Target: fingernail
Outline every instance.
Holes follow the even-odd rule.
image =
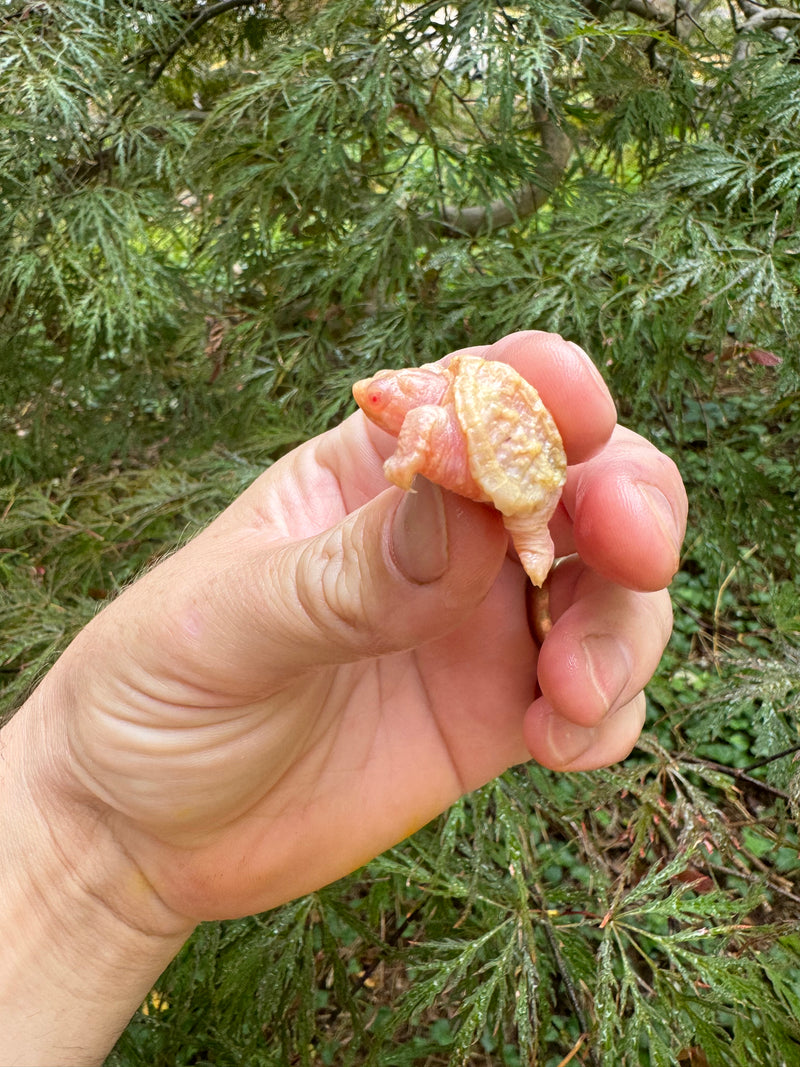
[[[631,677],[633,665],[630,650],[617,637],[610,634],[586,635],[581,642],[586,658],[586,671],[600,699],[601,706],[605,712],[615,707]]]
[[[593,360],[584,349],[572,340],[565,339],[567,345],[577,353],[581,357],[599,374]]]
[[[553,763],[560,767],[567,767],[587,751],[594,742],[597,731],[592,727],[582,727],[554,714],[550,716],[547,730],[548,734],[547,742]]]
[[[678,532],[674,512],[666,495],[659,489],[649,484],[637,483],[640,491],[656,521],[657,525],[673,554],[675,572],[678,568],[680,560],[680,536]]]
[[[395,514],[392,529],[392,553],[397,566],[410,581],[420,584],[427,584],[440,578],[446,570],[449,562],[447,531],[444,503],[441,489],[426,479],[417,475],[412,489],[406,493]]]
[[[566,343],[572,350],[582,358],[593,377],[597,385],[602,389],[604,396],[608,394],[608,389],[601,373],[594,361],[584,349],[574,342],[567,340]]]

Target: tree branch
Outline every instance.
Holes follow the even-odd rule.
[[[800,12],[794,12],[780,7],[760,8],[755,4],[740,2],[740,6],[745,14],[749,16],[739,28],[740,33],[751,32],[760,29],[770,29],[776,26],[795,25],[800,21]],[[756,9],[750,14],[748,9]]]
[[[676,5],[673,0],[614,0],[611,6],[612,10],[632,13],[644,19],[657,21],[666,24],[674,22],[676,15]]]
[[[206,6],[199,6],[192,9],[184,14],[184,18],[200,24],[237,7],[248,6],[264,6],[256,0],[219,0],[219,2]]]
[[[689,8],[688,0],[612,0],[611,9],[625,13],[629,12],[643,19],[655,21],[668,30],[680,41],[687,41],[694,27],[704,33],[697,20],[697,15],[711,0],[701,0],[696,6],[696,11]]]
[[[253,6],[253,0],[223,0],[206,8],[194,8],[190,11],[184,13],[182,17],[187,21],[187,26],[177,37],[173,43],[166,51],[157,67],[149,74],[143,92],[148,91],[160,78],[168,65],[182,47],[191,41],[201,27],[207,22],[237,7],[248,6]],[[127,118],[140,99],[141,94],[136,94],[122,113],[121,117],[123,121]]]
[[[740,10],[748,17],[737,29],[738,38],[732,56],[734,62],[743,60],[746,56],[749,44],[746,36],[762,29],[768,32],[776,39],[784,42],[790,31],[796,28],[800,22],[800,13],[776,6],[766,8],[750,0],[736,0]]]
[[[464,207],[443,204],[438,218],[432,217],[431,221],[441,227],[440,232],[447,237],[474,237],[494,232],[534,213],[546,202],[561,179],[572,155],[573,145],[567,134],[547,116],[544,108],[534,108],[534,116],[540,129],[543,152],[543,157],[536,173],[530,182],[526,184],[509,199],[498,199],[487,205]]]

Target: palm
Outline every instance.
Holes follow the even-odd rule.
[[[168,604],[161,618],[165,630],[151,646],[160,658],[141,669],[141,650],[132,647],[132,688],[145,690],[136,704],[125,703],[123,730],[113,700],[103,693],[91,739],[101,755],[89,769],[102,796],[115,791],[121,768],[138,779],[137,793],[114,798],[122,813],[118,829],[150,878],[178,910],[197,909],[203,916],[261,909],[274,901],[260,889],[252,899],[248,886],[278,884],[283,898],[340,876],[420,826],[466,790],[483,783],[525,755],[521,719],[534,696],[536,651],[526,621],[524,571],[507,559],[489,595],[465,625],[414,650],[275,678],[245,641],[229,640],[224,665],[214,658],[214,644],[177,645],[173,637],[179,604]],[[195,542],[128,593],[148,596],[152,582],[173,589],[169,571],[191,569],[193,555],[205,552],[211,539],[240,544],[230,565],[239,566],[259,514],[258,549],[313,537],[386,488],[379,455],[359,415],[336,431],[336,464],[331,465],[330,438],[318,439],[271,470]],[[164,716],[180,729],[149,728],[154,679]],[[193,847],[190,869],[172,863],[173,846]],[[185,901],[188,887],[200,879],[201,899]],[[106,780],[102,767],[113,767],[113,779]],[[195,772],[186,776],[187,757]],[[138,721],[129,729],[132,710]]]

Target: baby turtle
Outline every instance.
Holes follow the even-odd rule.
[[[396,451],[383,466],[388,480],[408,490],[416,473],[471,500],[490,502],[500,511],[523,566],[534,585],[541,587],[553,563],[554,547],[547,525],[558,504],[566,475],[566,459],[559,432],[535,388],[507,364],[466,354],[455,354],[446,365],[436,364],[396,371],[385,370],[355,384],[352,391],[358,405],[370,420],[399,439]]]

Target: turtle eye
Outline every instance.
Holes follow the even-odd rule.
[[[377,414],[386,409],[391,397],[391,390],[386,388],[383,384],[372,381],[365,392],[364,398],[370,411]]]
[[[353,388],[353,393],[357,403],[368,415],[373,416],[379,414],[386,409],[390,398],[390,391],[382,384],[374,380],[366,379],[355,384]]]

